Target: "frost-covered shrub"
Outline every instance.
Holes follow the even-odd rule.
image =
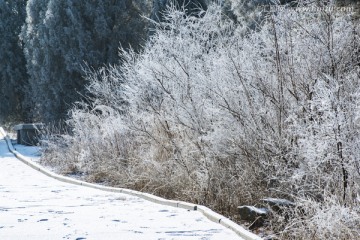
[[[255,203],[263,197],[286,197],[299,203],[294,213],[289,212],[285,216],[292,215],[291,219],[277,214],[270,222],[280,237],[290,233],[296,238],[309,235],[304,232],[316,225],[315,219],[325,217],[336,209],[349,212],[349,219],[342,222],[344,230],[334,235],[337,239],[346,236],[353,238],[358,234],[353,226],[355,220],[359,215],[359,201],[355,199],[359,189],[358,130],[359,62],[359,26],[348,13],[308,12],[286,11],[270,14],[259,30],[245,32],[223,14],[219,6],[212,5],[204,12],[188,16],[181,10],[169,9],[162,23],[154,23],[157,29],[141,53],[121,52],[122,65],[109,67],[89,74],[90,103],[80,104],[72,110],[69,122],[73,129],[72,144],[66,151],[75,156],[77,166],[98,181],[102,179],[121,185],[207,205],[228,214],[234,213],[237,205]],[[329,236],[331,230],[326,230],[315,233],[314,238]],[[304,225],[293,224],[305,220]]]
[[[359,207],[351,207],[343,206],[336,198],[329,196],[324,196],[326,200],[322,203],[309,199],[302,199],[297,202],[297,208],[289,210],[287,215],[288,219],[285,220],[283,216],[277,215],[274,213],[276,217],[276,225],[273,221],[273,226],[281,226],[284,228],[274,230],[278,230],[280,239],[358,239],[360,235],[358,228],[360,223],[359,216]]]

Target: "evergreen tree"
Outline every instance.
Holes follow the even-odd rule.
[[[18,35],[25,20],[25,10],[26,0],[0,0],[0,78],[0,122],[16,117],[22,117],[23,113],[23,107],[22,103],[24,96],[24,90],[26,86],[27,78],[25,64],[25,60],[18,37]]]
[[[80,94],[84,92],[84,81],[83,77],[85,64],[95,69],[105,64],[116,64],[118,53],[118,47],[121,45],[126,48],[132,47],[137,49],[145,38],[144,31],[146,23],[141,16],[143,14],[134,1],[86,1],[66,0],[62,1],[52,0],[29,0],[27,6],[27,18],[21,34],[27,62],[27,69],[30,76],[29,80],[31,87],[31,100],[35,106],[32,112],[32,118],[46,122],[65,118],[67,110],[75,101],[79,100]]]

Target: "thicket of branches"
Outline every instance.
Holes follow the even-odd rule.
[[[219,5],[210,5],[206,12],[190,15],[170,7],[162,23],[155,23],[156,31],[141,53],[121,51],[122,65],[110,66],[88,74],[88,91],[92,93],[89,103],[80,103],[72,109],[69,124],[72,128],[72,133],[49,143],[44,162],[61,166],[64,172],[83,172],[93,181],[106,181],[115,185],[134,188],[168,197],[203,204],[232,216],[239,204],[252,204],[265,197],[279,197],[293,200],[297,206],[285,215],[274,214],[271,225],[278,236],[285,239],[356,239],[360,237],[359,225],[360,213],[359,193],[360,187],[359,88],[360,81],[359,42],[360,24],[349,13],[320,11],[310,12],[285,11],[269,13],[258,30],[245,32],[223,14]]]

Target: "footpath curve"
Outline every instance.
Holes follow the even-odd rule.
[[[201,212],[205,217],[212,221],[220,224],[229,229],[233,231],[240,237],[247,240],[260,240],[260,237],[248,231],[234,222],[227,218],[217,213],[206,207],[201,205],[197,205],[181,201],[168,200],[154,195],[133,190],[122,188],[107,187],[78,180],[68,177],[63,176],[52,172],[48,170],[40,165],[32,161],[15,150],[8,135],[1,126],[0,128],[0,136],[3,136],[7,144],[9,151],[18,159],[30,167],[44,174],[49,177],[53,178],[62,182],[83,186],[104,191],[110,192],[127,194],[129,195],[138,197],[151,202],[167,206],[175,207],[184,209],[188,210],[192,210]]]

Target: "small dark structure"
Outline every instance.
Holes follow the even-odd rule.
[[[31,124],[20,124],[15,126],[14,129],[17,133],[17,143],[20,144],[30,146],[35,146],[39,143],[40,135],[40,130],[42,130],[44,126],[43,124],[39,123],[35,123]]]

